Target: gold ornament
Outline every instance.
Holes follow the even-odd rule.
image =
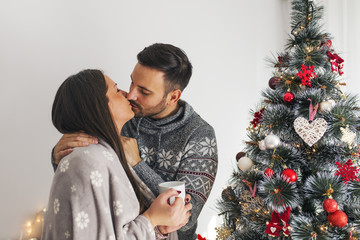
[[[217,234],[216,235],[216,240],[224,240],[226,239],[231,235],[232,231],[232,230],[227,228],[225,224],[224,223],[221,227],[217,228],[215,228]]]
[[[348,125],[347,124],[346,128],[340,127],[340,130],[342,133],[343,134],[341,138],[342,141],[348,144],[349,148],[351,148],[353,144],[356,134],[357,133],[355,133],[350,130]]]
[[[255,196],[257,197],[252,197],[250,191],[246,190],[244,191],[243,191],[240,197],[240,199],[242,202],[242,210],[244,215],[249,215],[254,212],[256,213],[259,212],[264,205],[264,201],[261,197]]]

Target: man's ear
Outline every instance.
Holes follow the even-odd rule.
[[[178,89],[175,89],[171,91],[168,95],[168,100],[169,98],[168,105],[171,105],[169,106],[176,104],[180,98],[182,93],[182,91]]]

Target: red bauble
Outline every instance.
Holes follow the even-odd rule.
[[[272,178],[274,175],[274,170],[272,168],[268,168],[264,171],[264,175],[269,178]]]
[[[272,77],[271,79],[270,77],[269,84],[268,82],[270,88],[274,90],[280,85],[281,81],[282,80],[278,77]]]
[[[296,182],[297,178],[297,175],[295,171],[291,169],[285,169],[284,171],[283,169],[282,175],[288,179],[288,182]]]
[[[294,94],[290,92],[288,92],[283,95],[283,100],[287,102],[292,102],[294,98]]]
[[[348,221],[347,215],[342,211],[340,210],[338,210],[333,213],[330,213],[328,216],[328,220],[331,226],[340,227],[345,227]]]
[[[338,210],[338,206],[337,202],[333,199],[326,199],[323,203],[323,207],[326,212],[331,213],[332,213]]]

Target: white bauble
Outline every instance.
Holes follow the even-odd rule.
[[[275,135],[271,134],[264,138],[265,145],[267,149],[273,149],[279,146],[280,142],[281,142],[279,137]]]
[[[320,103],[319,108],[320,112],[323,113],[330,112],[332,110],[333,106],[334,105],[330,102],[328,101],[324,101]]]
[[[261,140],[258,145],[260,150],[262,150],[262,151],[266,149],[265,141],[263,140]]]
[[[326,101],[329,102],[330,102],[333,108],[336,104],[335,100],[331,99]]]
[[[249,158],[245,156],[243,157],[241,157],[238,161],[238,165],[239,169],[243,170],[241,171],[246,171],[252,167],[253,165],[253,161]]]

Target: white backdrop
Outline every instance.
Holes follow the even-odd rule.
[[[235,154],[242,149],[242,143],[246,138],[246,129],[251,118],[248,111],[260,102],[261,92],[266,87],[272,71],[264,59],[283,50],[290,30],[289,21],[290,2],[286,0],[184,0],[180,1],[162,0],[57,0],[0,0],[0,77],[1,149],[0,188],[1,192],[0,209],[0,239],[18,238],[23,224],[46,205],[53,171],[50,165],[50,152],[60,136],[52,125],[50,115],[51,107],[56,90],[66,77],[85,68],[99,68],[118,82],[121,88],[128,89],[130,82],[129,76],[136,61],[136,54],[146,46],[156,42],[170,43],[180,47],[186,51],[194,67],[194,73],[189,85],[182,97],[193,105],[195,110],[215,128],[218,142],[219,166],[217,178],[211,195],[199,219],[198,232],[210,239],[215,239],[215,229],[220,223],[215,205],[235,166]],[[347,90],[353,93],[359,93],[359,83],[356,70],[359,66],[360,48],[360,18],[357,13],[360,9],[360,0],[322,0],[325,7],[324,28],[334,36],[333,44],[345,61],[343,77],[347,83]]]

